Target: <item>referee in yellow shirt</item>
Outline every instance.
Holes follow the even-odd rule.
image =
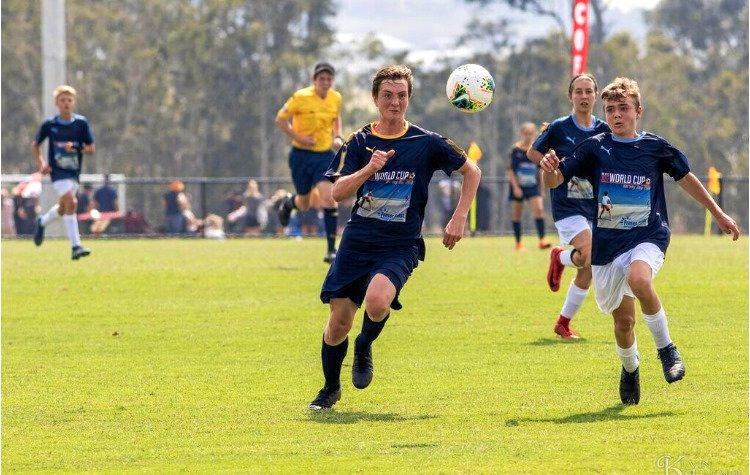
[[[328,248],[323,262],[332,263],[336,254],[335,246],[337,223],[337,204],[331,196],[332,183],[324,176],[336,152],[342,145],[340,112],[341,102],[341,94],[332,89],[335,77],[335,70],[330,64],[322,62],[315,65],[312,77],[312,85],[296,91],[286,102],[277,114],[276,124],[291,139],[292,145],[289,155],[289,164],[296,194],[289,194],[280,204],[278,210],[281,226],[287,226],[293,209],[305,212],[310,206],[310,194],[313,187],[317,187],[324,209],[324,223]]]

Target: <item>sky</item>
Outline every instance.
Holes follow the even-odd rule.
[[[381,39],[387,48],[394,50],[409,50],[419,57],[427,57],[443,53],[453,47],[457,38],[464,32],[465,26],[473,17],[501,17],[512,18],[512,29],[520,41],[532,37],[543,36],[551,29],[557,27],[550,18],[540,18],[511,9],[500,2],[484,7],[467,3],[463,0],[338,0],[338,13],[334,23],[340,42],[346,44],[353,42],[371,32]],[[607,0],[612,10],[617,12],[611,20],[614,30],[628,29],[638,38],[646,33],[640,9],[652,9],[659,0]],[[563,12],[564,17],[569,17],[572,0],[547,0],[554,9]]]

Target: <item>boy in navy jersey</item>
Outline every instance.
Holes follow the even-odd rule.
[[[651,282],[662,265],[670,238],[664,188],[663,174],[668,174],[692,197],[712,213],[720,229],[737,240],[739,233],[738,226],[715,202],[700,182],[691,172],[686,156],[661,137],[647,132],[636,133],[637,122],[643,112],[638,85],[633,79],[617,78],[603,90],[602,97],[605,115],[612,133],[602,133],[584,141],[561,162],[554,150],[550,150],[541,161],[545,185],[552,187],[559,186],[572,176],[586,178],[592,183],[597,202],[606,203],[608,212],[594,222],[591,259],[597,304],[602,311],[613,315],[617,353],[622,363],[619,393],[623,404],[638,404],[640,397],[639,372],[639,356],[634,330],[636,297],[656,345],[666,381],[670,383],[683,379],[685,367],[681,357],[669,334],[665,312]]]
[[[369,385],[373,376],[371,345],[380,333],[392,308],[396,310],[401,308],[398,298],[399,292],[425,252],[421,231],[430,180],[435,171],[442,170],[449,175],[456,170],[464,176],[459,200],[454,213],[445,228],[443,243],[450,250],[462,237],[469,207],[476,193],[480,178],[480,171],[455,144],[439,135],[407,122],[405,116],[412,90],[412,72],[404,66],[389,66],[380,69],[373,79],[372,96],[379,113],[379,120],[360,129],[351,136],[333,160],[327,174],[335,182],[332,191],[333,198],[339,202],[356,194],[352,215],[343,233],[339,250],[322,287],[321,300],[330,305],[330,316],[324,332],[321,355],[325,384],[309,407],[313,410],[329,409],[341,398],[340,371],[348,346],[347,336],[358,308],[364,303],[365,308],[362,329],[355,342],[352,378],[355,387],[362,389]]]
[[[515,143],[510,155],[511,161],[507,171],[510,187],[509,200],[511,200],[511,214],[513,230],[516,243],[516,250],[523,250],[521,222],[523,201],[528,200],[531,204],[539,241],[538,245],[539,249],[546,249],[552,246],[545,238],[544,208],[540,190],[538,165],[530,160],[527,156],[527,152],[536,134],[536,125],[531,122],[525,122],[520,129],[520,140]]]
[[[53,187],[59,198],[59,202],[46,213],[37,219],[34,242],[38,247],[43,243],[45,226],[61,215],[72,247],[72,259],[76,260],[90,254],[89,250],[81,246],[76,211],[77,206],[76,195],[79,186],[78,182],[84,153],[91,154],[95,151],[94,139],[86,118],[74,113],[76,102],[76,90],[69,86],[65,85],[55,88],[54,97],[59,114],[52,118],[45,120],[32,144],[32,152],[42,174],[50,174]],[[38,145],[48,138],[48,159],[45,161]]]
[[[582,305],[587,295],[591,282],[590,254],[591,244],[591,223],[596,216],[597,205],[594,199],[591,185],[587,180],[573,176],[564,185],[550,190],[552,214],[562,245],[572,245],[573,249],[565,250],[561,247],[552,248],[547,278],[548,284],[553,292],[559,291],[563,270],[566,266],[576,268],[576,276],[569,286],[566,298],[554,327],[554,332],[564,339],[575,339],[579,337],[569,324]],[[562,156],[567,156],[575,146],[589,137],[609,130],[608,125],[593,115],[597,89],[597,85],[593,75],[585,73],[574,77],[569,84],[568,94],[573,110],[571,114],[557,119],[541,132],[527,152],[529,158],[537,164],[541,161],[543,154],[552,149],[556,151]]]

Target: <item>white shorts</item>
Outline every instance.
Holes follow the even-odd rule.
[[[58,196],[61,197],[68,193],[72,191],[74,195],[75,195],[79,187],[79,183],[76,180],[67,178],[69,179],[63,179],[57,180],[52,182],[53,187]]]
[[[575,215],[554,222],[556,228],[558,233],[561,244],[567,245],[580,233],[585,230],[591,231],[592,223],[583,216],[579,215]]]
[[[646,262],[652,268],[652,278],[656,275],[664,263],[664,254],[654,243],[641,243],[634,248],[621,254],[608,264],[603,266],[592,265],[592,269],[595,289],[595,300],[600,310],[606,314],[610,314],[619,307],[624,296],[635,297],[629,285],[627,279],[629,268],[632,262],[637,260]]]

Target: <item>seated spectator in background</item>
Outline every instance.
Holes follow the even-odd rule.
[[[165,226],[167,234],[171,235],[184,233],[186,229],[186,219],[183,213],[187,205],[187,198],[184,193],[185,186],[184,183],[178,180],[174,180],[169,185],[169,191],[163,195],[163,202],[165,213]]]
[[[130,209],[126,213],[123,221],[124,233],[129,234],[143,234],[147,233],[150,227],[143,214]]]
[[[244,218],[244,234],[247,236],[260,236],[268,221],[268,214],[265,199],[259,191],[257,182],[254,180],[248,180],[247,188],[243,196],[243,204],[235,211],[229,214],[227,218],[228,222],[232,223]]]
[[[110,184],[109,174],[105,174],[103,185],[93,193],[93,209],[98,210],[100,214],[109,213],[113,213],[119,211],[118,195],[116,190]],[[105,215],[95,220],[91,227],[91,232],[96,235],[102,234],[107,228],[112,220],[111,215]]]
[[[222,240],[226,238],[225,233],[223,227],[223,219],[219,216],[215,214],[208,214],[203,221],[203,233],[205,238],[209,239],[213,239]]]
[[[268,213],[268,220],[263,234],[280,237],[284,235],[284,228],[279,222],[277,213]],[[277,189],[270,198],[265,201],[265,205],[266,209],[277,209],[281,199],[284,200],[287,196],[288,192],[284,189]]]
[[[82,190],[77,195],[77,202],[76,215],[78,216],[79,224],[79,229],[82,234],[89,234],[91,226],[91,221],[88,214],[93,208],[93,187],[88,183],[83,185]],[[83,220],[81,215],[84,215]]]
[[[185,232],[192,234],[198,233],[203,225],[203,220],[197,218],[192,210],[190,201],[188,195],[183,193],[181,198],[179,198],[179,203],[182,210],[182,214],[185,219]]]
[[[2,237],[11,237],[16,235],[14,217],[14,202],[7,188],[2,188]]]
[[[243,195],[241,190],[231,189],[225,196],[224,203],[224,211],[223,215],[227,216],[227,231],[234,234],[240,234],[243,230],[243,223],[239,222],[242,220],[229,221],[229,216],[243,206]]]
[[[41,183],[38,179],[34,180],[34,174],[30,180],[24,181],[15,186],[12,191],[14,206],[14,223],[18,236],[32,235],[35,231],[37,215],[41,209],[39,205],[39,198],[41,190]]]

